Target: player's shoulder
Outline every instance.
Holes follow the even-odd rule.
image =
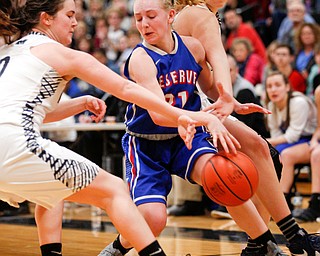
[[[131,56],[131,60],[136,60],[140,61],[146,58],[150,58],[149,54],[146,51],[143,47],[136,47],[132,52]]]
[[[181,36],[182,39],[184,43],[188,49],[197,61],[198,62],[203,59],[205,58],[205,51],[200,41],[197,39],[193,37],[189,36]]]
[[[197,38],[190,36],[181,36],[181,38],[183,42],[187,47],[190,50],[202,50],[203,48],[201,43]]]

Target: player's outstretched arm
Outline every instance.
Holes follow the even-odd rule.
[[[73,116],[82,112],[86,110],[90,111],[93,115],[91,117],[92,121],[99,122],[104,117],[106,110],[106,106],[104,101],[98,98],[88,95],[83,96],[59,102],[56,108],[51,112],[47,114],[44,120],[44,123],[53,122],[61,120],[68,117]]]

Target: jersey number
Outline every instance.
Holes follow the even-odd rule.
[[[181,108],[183,108],[187,101],[188,93],[187,91],[183,91],[178,93],[178,98],[182,99],[181,100],[181,104],[182,104]],[[166,101],[173,106],[176,104],[175,96],[172,94],[166,94],[165,97]]]
[[[0,77],[1,77],[5,70],[9,62],[10,58],[9,56],[6,57],[0,60]]]

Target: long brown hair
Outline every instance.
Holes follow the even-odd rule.
[[[4,39],[6,43],[10,43],[15,40],[14,36],[18,37],[30,31],[33,27],[39,23],[40,15],[43,12],[53,16],[63,7],[65,0],[27,0],[24,5],[20,6],[13,0],[0,0],[0,34]]]
[[[313,34],[315,38],[314,46],[318,43],[320,42],[320,30],[319,25],[310,23],[303,23],[298,29],[295,33],[294,41],[295,45],[295,52],[298,53],[305,48],[301,38],[301,33],[304,27],[309,27],[312,31]]]
[[[174,5],[176,10],[180,10],[184,7],[188,5],[191,6],[193,5],[204,4],[206,3],[205,0],[172,0],[174,1]]]

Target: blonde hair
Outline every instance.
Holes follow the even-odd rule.
[[[249,54],[253,52],[253,47],[251,43],[251,41],[246,38],[239,37],[239,38],[234,39],[231,46],[231,51],[233,51],[235,46],[235,45],[242,44],[245,46]]]
[[[201,4],[205,4],[207,2],[204,0],[173,0],[175,9],[177,10],[181,10],[184,7],[188,5],[190,6],[195,5]]]
[[[175,0],[159,0],[157,1],[162,2],[163,6],[164,9],[169,10],[173,8],[174,8]]]

